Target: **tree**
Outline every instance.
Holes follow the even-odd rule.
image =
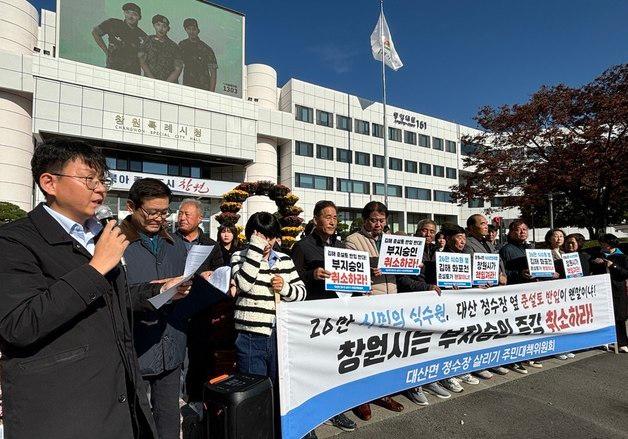
[[[551,87],[543,86],[524,104],[505,105],[497,109],[488,106],[481,109],[475,119],[483,130],[481,135],[463,137],[462,142],[476,146],[475,154],[464,159],[464,164],[472,169],[465,180],[453,187],[454,198],[463,203],[471,199],[503,196],[503,208],[518,207],[525,213],[546,212],[549,194],[560,194],[555,199],[554,208],[558,221],[555,225],[586,227],[594,237],[610,224],[625,222],[628,215],[626,209],[628,194],[628,168],[625,161],[628,150],[628,63],[610,68],[592,82],[579,88],[573,88],[562,84]]]
[[[7,202],[0,202],[0,223],[7,223],[26,216],[26,212],[17,206],[11,203]]]

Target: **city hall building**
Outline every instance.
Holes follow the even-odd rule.
[[[206,218],[205,230],[215,230],[221,195],[241,182],[267,180],[283,183],[299,196],[305,220],[311,219],[314,203],[325,198],[338,204],[341,221],[351,222],[369,200],[384,201],[384,167],[388,167],[388,202],[393,230],[415,231],[417,222],[424,218],[463,224],[470,214],[480,212],[491,204],[480,200],[462,207],[450,201],[450,187],[464,177],[463,157],[473,151],[461,142],[461,136],[478,132],[465,126],[391,105],[387,106],[387,131],[383,132],[383,104],[295,79],[279,86],[272,66],[244,63],[244,15],[195,0],[176,1],[178,9],[203,8],[198,12],[168,10],[171,33],[175,43],[186,36],[181,27],[182,18],[195,12],[202,38],[204,29],[235,27],[229,39],[207,38],[209,74],[215,82],[203,87],[186,85],[186,69],[179,81],[171,82],[110,67],[114,62],[97,47],[98,37],[111,47],[115,35],[109,24],[124,25],[131,11],[120,10],[124,2],[60,0],[56,13],[43,10],[40,18],[35,8],[25,0],[0,0],[0,198],[28,210],[43,199],[31,178],[30,160],[37,143],[60,135],[83,139],[103,148],[115,182],[106,202],[124,217],[128,189],[137,178],[156,177],[167,183],[176,195],[172,209],[185,197],[197,197],[204,203]],[[250,197],[242,208],[242,225],[250,213],[261,210],[276,211],[274,203],[263,197]],[[153,5],[161,1],[136,1],[144,36],[149,34]],[[91,25],[71,30],[85,20],[81,7],[95,17]],[[226,41],[241,47],[225,51],[214,41]],[[226,22],[225,26],[211,26],[202,20],[208,17]],[[388,137],[388,162],[384,160],[384,136]],[[112,4],[100,13],[95,4]],[[190,63],[184,58],[176,67]]]

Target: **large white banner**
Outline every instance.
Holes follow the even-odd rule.
[[[610,278],[607,274],[564,280],[558,280],[483,289],[444,291],[440,297],[434,291],[333,299],[279,304],[277,314],[282,434],[284,438],[301,438],[309,431],[333,416],[368,401],[441,379],[501,365],[616,342]]]

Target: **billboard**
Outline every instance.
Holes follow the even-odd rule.
[[[59,57],[79,62],[176,83],[236,97],[242,97],[244,50],[244,15],[198,0],[136,0],[132,3],[121,0],[58,0],[58,47]]]

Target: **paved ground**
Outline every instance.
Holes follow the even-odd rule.
[[[351,413],[349,417],[358,421],[359,428],[353,433],[344,433],[333,427],[323,425],[317,429],[319,439],[339,435],[344,439],[371,438],[471,439],[548,438],[598,438],[603,439],[628,438],[628,355],[605,353],[595,350],[577,354],[576,359],[564,361],[554,359],[544,360],[544,369],[530,369],[528,376],[512,372],[505,376],[496,376],[475,386],[465,385],[465,391],[444,401],[428,395],[430,406],[418,407],[402,396],[397,398],[407,408],[403,413],[396,414],[372,405],[373,419],[367,423],[360,421]]]

